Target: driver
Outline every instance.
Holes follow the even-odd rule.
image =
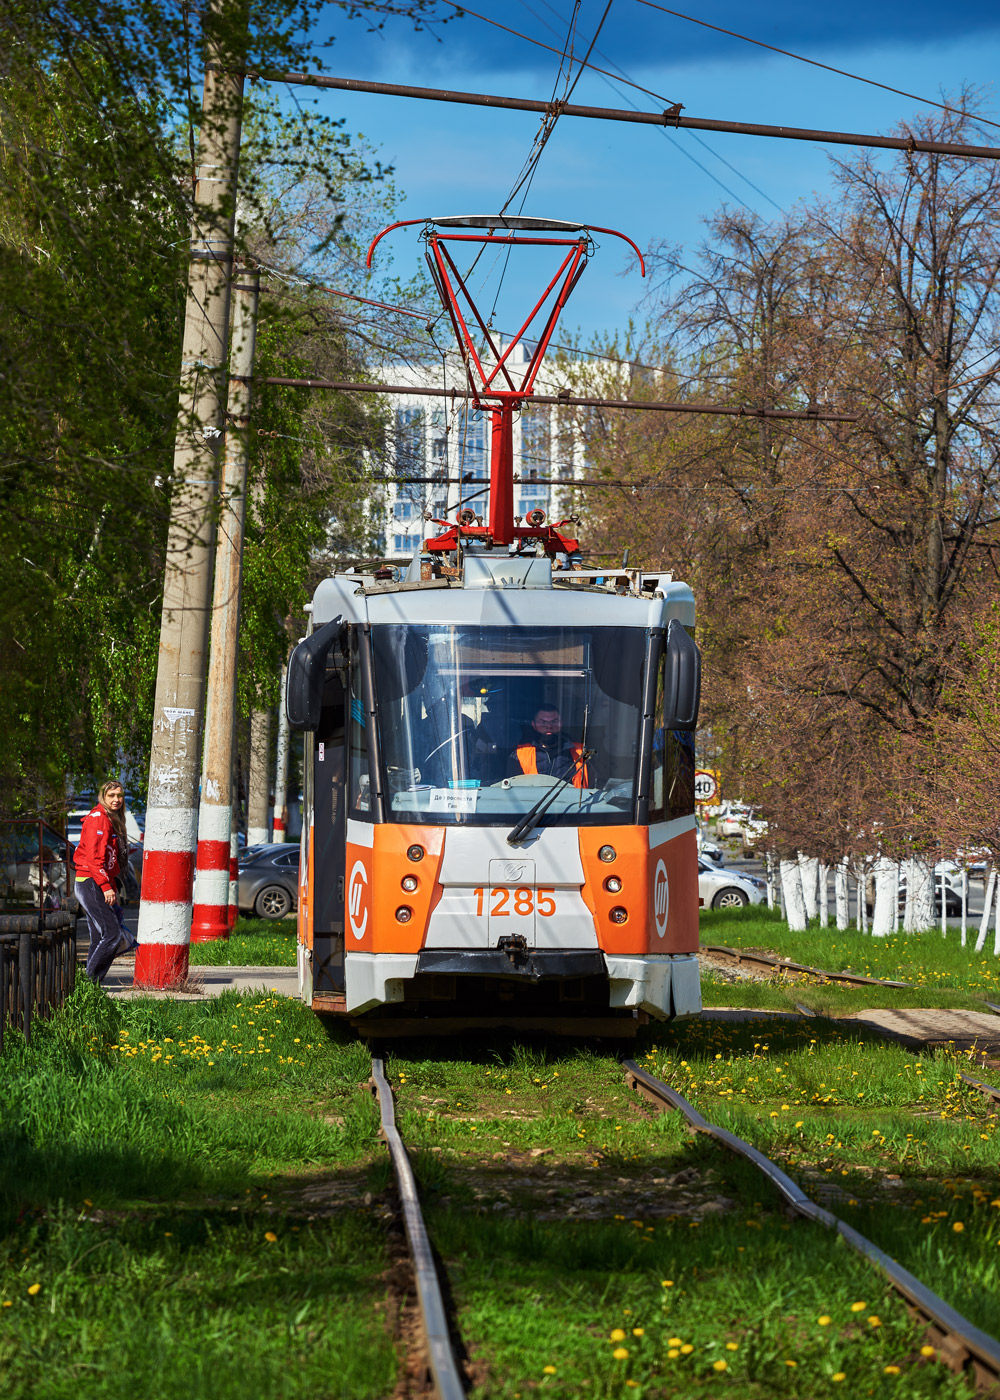
[[[523,774],[547,774],[559,778],[571,776],[572,785],[581,789],[590,787],[590,764],[581,762],[584,749],[583,744],[570,741],[563,733],[560,711],[553,705],[542,705],[536,712],[531,724],[531,734],[510,753],[508,767],[508,777]]]

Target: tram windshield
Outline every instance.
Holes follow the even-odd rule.
[[[646,638],[643,629],[615,628],[408,626],[381,625],[371,628],[386,816],[391,821],[500,825],[529,812],[546,792],[552,795],[539,824],[610,824],[632,820]],[[352,805],[359,814],[367,809],[367,776],[360,761],[352,771]]]

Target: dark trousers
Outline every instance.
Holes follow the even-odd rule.
[[[91,877],[76,884],[74,891],[86,915],[90,936],[90,945],[86,968],[87,976],[100,983],[110,968],[122,937],[122,929],[115,907],[107,904],[101,889]]]

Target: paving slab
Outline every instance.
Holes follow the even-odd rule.
[[[1000,1016],[963,1009],[915,1009],[885,1009],[861,1011],[840,1019],[861,1024],[891,1038],[915,1045],[954,1043],[957,1048],[975,1047],[985,1050],[1000,1050]]]
[[[284,996],[298,997],[297,969],[293,967],[238,967],[214,966],[192,967],[182,990],[153,991],[133,987],[134,958],[120,958],[115,961],[103,984],[108,994],[117,999],[130,999],[138,997],[169,998],[186,1001],[204,1001],[229,990],[250,993],[275,991]]]

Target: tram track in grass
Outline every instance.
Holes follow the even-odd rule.
[[[450,1047],[394,1047],[391,1075],[399,1095],[398,1117],[425,1199],[428,1231],[447,1273],[469,1358],[472,1396],[526,1397],[542,1386],[557,1397],[648,1395],[814,1396],[840,1384],[863,1395],[971,1395],[974,1378],[950,1373],[942,1361],[955,1358],[945,1330],[933,1339],[869,1262],[846,1251],[842,1234],[797,1214],[749,1161],[723,1153],[702,1133],[692,1135],[681,1113],[662,1114],[628,1091],[618,1059],[589,1049],[500,1044],[496,1040]],[[954,1165],[941,1148],[944,1133],[966,1134],[951,1118],[936,1131],[930,1118],[941,1103],[973,1108],[973,1087],[955,1077],[956,1062],[937,1055],[921,1060],[871,1038],[849,1044],[835,1025],[786,1024],[769,1061],[784,1095],[794,1042],[809,1060],[826,1037],[845,1061],[838,1092],[868,1063],[879,1095],[891,1079],[899,1102],[909,1101],[922,1162],[916,1175],[883,1179],[859,1124],[846,1149],[862,1145],[849,1174],[841,1177],[813,1124],[813,1148],[789,1163],[788,1140],[810,1135],[776,1109],[753,1131],[741,1125],[737,1134],[759,1144],[818,1210],[852,1215],[845,1225],[899,1256],[861,1217],[883,1219],[888,1186],[909,1199],[933,1188],[926,1183]],[[714,1064],[725,1037],[738,1032],[747,1069],[762,1079],[759,1039],[780,1029],[772,1023],[738,1027],[691,1023],[651,1031],[646,1055],[669,1059],[683,1086]],[[967,1202],[927,1230],[908,1211],[896,1212],[897,1235],[937,1238],[957,1225],[967,1233],[945,1238],[967,1247],[979,1238]],[[882,1158],[892,1149],[892,1125],[877,1115],[888,1138],[873,1141]],[[970,1177],[996,1158],[992,1145],[983,1143]],[[828,1102],[819,1106],[822,1126],[839,1127]],[[953,1306],[952,1281],[928,1278]],[[927,1076],[903,1085],[905,1063]],[[829,1057],[814,1062],[820,1079],[832,1074]],[[903,1259],[921,1280],[926,1270],[903,1251]],[[993,1101],[976,1095],[987,1116]]]
[[[646,1071],[629,1059],[624,1065],[629,1086],[661,1109],[680,1111],[696,1133],[703,1133],[753,1164],[779,1193],[792,1211],[837,1232],[856,1253],[870,1261],[905,1301],[911,1313],[927,1326],[929,1346],[951,1370],[969,1372],[979,1390],[992,1395],[1000,1394],[1000,1343],[972,1324],[881,1249],[841,1219],[809,1198],[802,1188],[765,1155],[734,1134],[704,1118],[679,1092]],[[1000,1092],[963,1074],[963,1080],[1000,1102]]]

